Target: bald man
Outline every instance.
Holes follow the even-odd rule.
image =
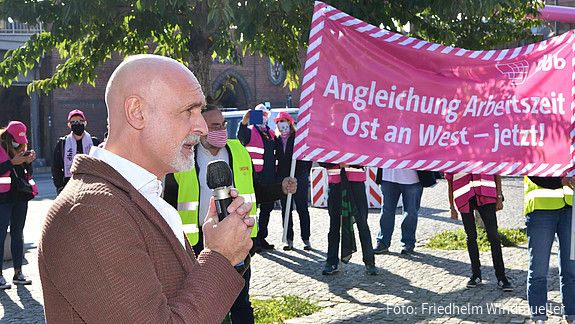
[[[194,164],[194,147],[208,130],[200,111],[205,106],[204,95],[196,78],[186,67],[172,59],[153,55],[138,55],[126,59],[113,73],[107,85],[105,98],[109,117],[109,135],[105,149],[93,147],[89,155],[77,155],[71,169],[72,177],[49,211],[39,246],[39,267],[44,297],[46,321],[50,323],[94,322],[119,323],[221,323],[244,285],[244,279],[232,266],[245,259],[251,247],[250,233],[254,219],[247,216],[252,206],[234,193],[235,199],[228,209],[231,214],[218,224],[212,201],[203,229],[205,249],[196,257],[184,236],[184,230],[178,212],[161,198],[162,185],[160,181],[167,173],[189,170]]]

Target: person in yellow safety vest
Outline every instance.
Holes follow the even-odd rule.
[[[252,202],[252,209],[249,215],[256,216],[256,196],[258,201],[275,201],[285,194],[295,192],[297,185],[295,178],[285,178],[283,182],[269,185],[265,185],[254,181],[252,163],[249,153],[239,141],[227,139],[227,123],[217,105],[209,104],[202,113],[208,127],[208,134],[202,137],[199,145],[194,148],[195,158],[195,166],[192,170],[168,175],[165,182],[164,200],[177,208],[182,219],[186,236],[195,251],[204,249],[200,223],[202,224],[207,213],[212,192],[207,186],[206,179],[206,170],[209,162],[217,160],[224,160],[231,166],[233,177],[233,185],[246,200]],[[249,299],[249,281],[252,273],[249,266],[244,273],[245,285],[230,311],[232,323],[254,323],[253,311]],[[251,237],[255,238],[257,233],[257,226],[254,226]]]
[[[574,181],[572,177],[524,177],[524,212],[526,216],[529,257],[529,268],[527,280],[527,294],[532,320],[535,322],[547,320],[547,278],[549,267],[549,260],[554,239],[557,235],[559,246],[559,269],[564,318],[571,324],[575,318],[575,261],[570,259],[572,232],[572,206]]]

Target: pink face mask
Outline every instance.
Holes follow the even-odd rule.
[[[213,146],[219,148],[224,148],[227,142],[227,132],[226,128],[221,130],[213,131],[209,131],[206,139],[209,144]]]

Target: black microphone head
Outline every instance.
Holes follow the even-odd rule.
[[[216,160],[208,163],[206,171],[207,175],[207,184],[210,189],[216,189],[216,188],[232,186],[232,172],[229,166],[225,161],[221,160]]]

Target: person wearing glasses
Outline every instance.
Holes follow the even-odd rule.
[[[70,171],[75,154],[88,154],[92,146],[99,146],[100,140],[96,137],[91,136],[85,129],[87,122],[84,113],[80,110],[76,109],[69,112],[67,126],[72,130],[69,134],[60,138],[59,139],[54,149],[51,172],[53,181],[59,195],[72,175]]]
[[[194,147],[195,165],[191,170],[166,175],[164,197],[165,201],[178,209],[184,226],[184,232],[195,253],[199,254],[204,248],[201,226],[204,222],[209,208],[212,191],[207,184],[206,170],[209,163],[218,160],[223,160],[232,168],[233,182],[233,187],[237,188],[246,201],[252,202],[251,217],[256,217],[256,202],[272,202],[289,193],[295,193],[297,186],[296,178],[285,177],[281,183],[263,184],[254,176],[252,160],[247,149],[237,140],[227,138],[227,122],[216,104],[208,104],[202,114],[208,128],[208,133],[200,138],[200,144]],[[232,323],[254,323],[254,315],[249,296],[249,284],[251,276],[251,266],[244,267],[249,264],[249,259],[245,259],[243,266],[245,285],[230,310],[230,318]],[[253,226],[251,234],[252,239],[256,237],[258,230],[257,226]],[[238,267],[238,271],[243,269]]]

